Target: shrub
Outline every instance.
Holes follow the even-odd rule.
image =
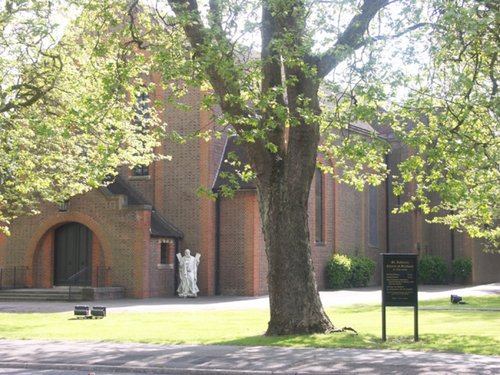
[[[468,257],[461,257],[455,258],[452,262],[452,269],[453,281],[463,283],[466,284],[472,272],[472,259]]]
[[[349,282],[349,286],[354,287],[363,287],[368,285],[368,283],[374,272],[376,267],[376,263],[371,259],[367,257],[363,256],[357,256],[352,258],[351,259],[351,272]]]
[[[439,256],[424,255],[420,260],[418,266],[418,274],[420,282],[427,284],[441,284],[446,283],[448,274],[447,268],[445,262],[443,258]]]
[[[358,287],[367,286],[368,283],[375,270],[376,266],[375,262],[368,257],[360,256],[350,257],[337,253],[331,257],[327,265],[327,287],[333,289],[349,287]]]
[[[345,255],[340,254],[336,253],[329,260],[327,264],[327,286],[332,289],[341,288],[345,286],[348,281],[350,276],[351,266],[352,263],[350,258]]]

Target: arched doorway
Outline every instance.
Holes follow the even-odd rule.
[[[92,244],[92,233],[90,229],[83,225],[75,222],[71,222],[60,227],[55,230],[54,249],[54,285],[77,285],[86,286],[91,285]]]

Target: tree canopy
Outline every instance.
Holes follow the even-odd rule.
[[[499,251],[500,239],[500,229],[498,225],[500,217],[500,132],[499,123],[500,105],[498,93],[499,68],[498,49],[500,38],[500,4],[489,1],[433,1],[433,25],[431,31],[422,43],[427,43],[428,61],[423,62],[419,74],[415,75],[410,86],[412,90],[407,100],[393,108],[394,112],[414,122],[414,127],[395,126],[395,131],[415,152],[400,165],[399,183],[396,188],[396,194],[403,194],[405,183],[416,181],[415,188],[410,200],[402,207],[403,212],[418,207],[431,216],[433,222],[444,223],[455,229],[467,232],[470,236],[484,239],[488,249]]]
[[[394,192],[411,197],[398,211],[407,211],[419,207],[434,220],[487,240],[492,248],[498,247],[499,188],[498,133],[498,4],[490,1],[442,0],[381,2],[331,1],[307,1],[287,4],[294,11],[280,22],[291,22],[273,31],[273,40],[265,40],[265,12],[261,13],[261,2],[236,1],[168,2],[73,1],[69,2],[8,0],[0,8],[0,38],[2,82],[0,96],[1,161],[0,220],[6,223],[14,214],[34,209],[40,200],[58,201],[98,185],[121,164],[144,164],[151,160],[155,137],[146,138],[133,127],[137,112],[123,102],[136,100],[138,91],[148,90],[149,81],[138,79],[150,73],[150,61],[136,51],[147,50],[154,53],[154,68],[162,73],[164,82],[180,96],[190,84],[213,89],[214,96],[207,96],[205,105],[210,108],[216,103],[233,111],[225,111],[219,122],[224,129],[252,141],[265,138],[266,149],[279,153],[276,131],[283,119],[290,126],[285,91],[290,81],[275,69],[272,75],[280,84],[265,82],[265,61],[273,59],[271,49],[284,58],[304,67],[321,80],[321,113],[307,116],[320,123],[324,136],[319,150],[333,161],[321,166],[341,180],[362,188],[367,183],[380,183],[387,172],[382,155],[389,147],[377,138],[358,137],[348,131],[349,125],[361,120],[388,124],[416,152],[393,173],[397,184]],[[406,48],[392,48],[390,53],[399,55],[399,66],[388,68],[380,54],[394,41],[400,44]],[[403,86],[410,92],[403,100],[395,100],[393,89]],[[269,2],[272,21],[284,4]],[[222,93],[216,93],[226,75],[232,79]],[[417,68],[417,74],[400,71],[405,64]],[[74,19],[62,40],[62,30],[68,19]],[[194,41],[196,48],[185,54],[188,41]],[[157,117],[147,116],[148,126],[157,124]],[[416,182],[414,191],[404,191],[410,181]],[[82,8],[86,9],[86,15],[75,21]],[[262,116],[273,112],[262,127]],[[231,114],[237,106],[238,119]],[[108,127],[121,129],[109,133]]]
[[[0,86],[0,227],[6,230],[11,219],[22,213],[36,212],[40,201],[60,202],[72,196],[103,184],[107,178],[116,174],[118,165],[148,164],[153,159],[153,149],[160,135],[157,117],[153,108],[149,109],[147,115],[139,110],[140,106],[135,105],[140,93],[149,91],[148,81],[143,79],[149,72],[143,57],[119,38],[125,31],[123,26],[118,27],[115,19],[104,13],[93,15],[92,26],[86,17],[77,18],[71,13],[77,10],[64,1],[44,1],[7,0],[0,7],[0,72],[2,79]],[[107,32],[114,27],[114,33]]]

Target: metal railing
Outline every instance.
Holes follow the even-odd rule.
[[[28,267],[26,266],[15,266],[11,267],[0,267],[0,289],[17,289],[26,287],[26,279]]]
[[[66,282],[69,286],[68,296],[68,300],[71,301],[72,287],[72,286],[76,286],[77,282],[81,280],[82,275],[89,276],[87,275],[88,267],[85,267],[80,270],[74,274],[67,278]]]
[[[27,287],[28,266],[12,266],[10,267],[0,267],[0,290],[5,289],[19,289]],[[107,285],[109,274],[112,268],[101,266],[96,266],[94,275],[95,287],[104,287]],[[88,278],[88,273],[89,267],[85,267],[80,270],[66,279],[66,284],[70,287],[75,286],[83,279]],[[70,291],[70,297],[71,295],[71,289]]]

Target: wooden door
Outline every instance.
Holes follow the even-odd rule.
[[[92,232],[85,226],[78,223],[68,223],[56,229],[55,234],[54,267],[54,285],[77,285],[86,286],[91,284],[91,262]]]

